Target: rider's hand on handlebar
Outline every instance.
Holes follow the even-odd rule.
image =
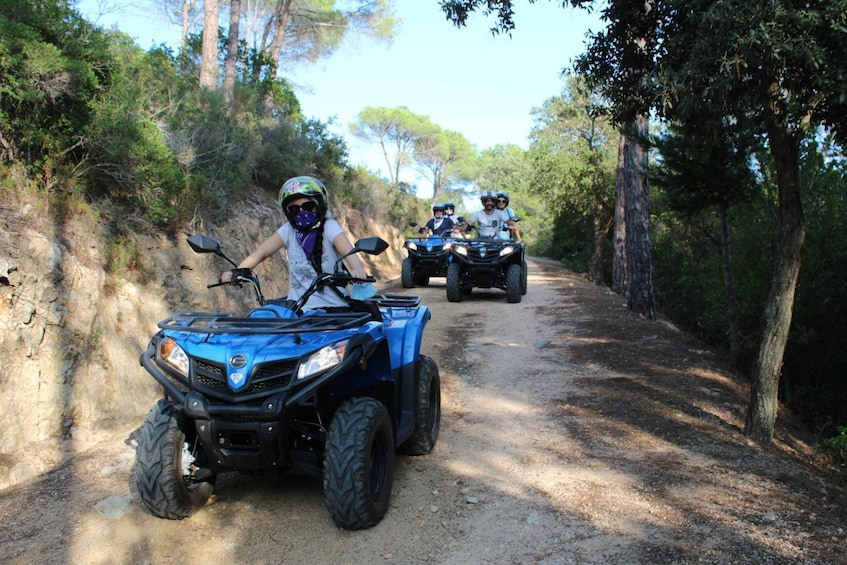
[[[248,268],[237,268],[232,270],[223,272],[220,277],[220,283],[226,284],[227,283],[238,283],[238,277],[248,277],[252,276],[252,271]]]
[[[350,275],[352,278],[361,279],[368,279],[368,276],[364,270],[365,269],[352,269],[354,270],[350,270]]]

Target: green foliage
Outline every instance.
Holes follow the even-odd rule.
[[[373,221],[394,226],[399,229],[403,229],[412,221],[418,221],[429,216],[429,212],[427,204],[413,195],[395,189],[389,184],[378,178],[372,173],[361,167],[349,168],[342,181],[331,188],[331,195],[334,202],[344,202],[360,212]]]
[[[609,257],[606,240],[611,224],[615,194],[616,144],[619,137],[616,129],[598,113],[597,108],[603,105],[596,93],[589,91],[580,77],[568,76],[562,95],[547,100],[534,116],[535,123],[530,138],[531,142],[529,156],[533,171],[532,179],[533,191],[544,204],[548,214],[557,217],[555,222],[545,221],[548,236],[542,240],[550,243],[538,249],[564,261],[575,269],[589,272],[590,277],[597,282],[609,279],[605,274]]]
[[[661,157],[661,166],[653,168],[651,181],[664,189],[668,205],[682,213],[690,211],[696,213],[709,209],[715,210],[722,204],[730,205],[751,199],[757,188],[753,172],[748,165],[751,160],[753,150],[752,143],[755,139],[748,134],[749,130],[740,126],[735,120],[731,123],[721,114],[709,113],[710,108],[701,108],[695,116],[682,123],[672,123],[666,131],[653,141]]]
[[[809,426],[817,430],[831,429],[836,424],[847,425],[847,388],[844,377],[847,373],[847,289],[844,284],[844,266],[847,262],[847,235],[844,228],[847,223],[847,169],[842,159],[834,160],[826,156],[841,151],[826,139],[815,139],[804,144],[801,172],[805,190],[804,207],[807,224],[807,236],[803,251],[803,262],[794,309],[794,316],[783,368],[783,389],[785,399]]]
[[[349,125],[349,129],[354,136],[367,142],[378,143],[381,148],[388,167],[390,182],[399,189],[399,173],[412,164],[412,157],[415,145],[420,138],[434,128],[428,117],[415,114],[405,106],[395,108],[379,107],[366,107],[358,114],[356,122]]]
[[[463,134],[450,130],[446,130],[434,125],[416,140],[414,145],[413,158],[422,174],[432,182],[433,192],[432,202],[437,201],[443,189],[448,186],[461,184],[468,181],[472,176],[477,156],[475,148]]]
[[[821,442],[821,447],[828,453],[837,459],[840,464],[847,464],[847,427],[842,426],[837,428],[837,435],[826,439]]]
[[[116,240],[110,241],[107,245],[105,270],[110,274],[120,278],[124,278],[130,273],[138,271],[142,266],[142,259],[141,252],[137,244],[128,240],[125,236],[119,236]]]
[[[25,159],[31,172],[36,172],[43,167],[49,155],[78,151],[79,137],[90,117],[89,104],[109,78],[107,71],[110,61],[106,37],[70,10],[65,2],[31,2],[27,0],[8,0],[0,4],[0,140],[0,156],[9,159]]]
[[[87,197],[112,210],[105,217],[122,218],[115,226],[119,231],[143,228],[143,224],[173,228],[199,214],[215,214],[224,210],[232,198],[244,194],[254,182],[273,193],[285,178],[298,174],[314,174],[333,182],[340,182],[345,176],[347,149],[342,139],[328,132],[327,124],[303,118],[300,105],[288,82],[249,73],[243,56],[233,107],[225,106],[220,92],[199,90],[196,77],[199,59],[199,37],[190,37],[185,50],[176,55],[163,46],[144,53],[126,34],[95,29],[62,3],[34,3],[16,0],[0,6],[0,145],[0,157],[23,164],[32,176],[42,176],[50,187],[72,174]]]
[[[293,176],[310,175],[319,177],[329,186],[340,182],[344,175],[347,156],[347,147],[343,139],[328,130],[328,125],[316,120],[309,120],[298,124],[284,121],[263,120],[261,130],[262,143],[257,157],[254,181],[275,195],[285,180]]]
[[[363,36],[373,40],[390,43],[400,23],[394,16],[394,0],[361,0],[340,2],[336,0],[301,0],[297,2],[259,2],[245,13],[250,21],[242,21],[242,29],[248,32],[247,43],[251,45],[261,45],[261,52],[252,58],[252,71],[257,76],[275,76],[278,68],[317,62],[333,54],[347,37]],[[285,29],[276,29],[276,20],[286,21]],[[274,12],[280,7],[285,11],[279,15]]]
[[[803,252],[803,262],[795,300],[793,320],[782,367],[781,399],[813,430],[825,430],[847,422],[847,390],[843,378],[847,371],[847,293],[843,283],[843,266],[847,260],[847,236],[843,228],[847,220],[847,173],[841,160],[829,159],[826,155],[841,154],[840,148],[812,139],[803,145],[801,159],[808,233]],[[719,248],[711,242],[717,229],[715,216],[707,209],[678,208],[661,186],[655,186],[653,202],[653,231],[656,295],[663,314],[710,343],[724,350],[729,347],[728,325]],[[769,187],[760,184],[757,196],[733,206],[730,213],[733,247],[733,269],[738,299],[738,314],[741,336],[738,367],[750,370],[756,358],[772,271],[771,260],[774,250],[776,200]],[[771,175],[765,167],[764,177]]]

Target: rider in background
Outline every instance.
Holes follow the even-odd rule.
[[[510,201],[508,193],[501,191],[496,193],[496,205],[497,209],[506,212],[509,218],[508,224],[512,239],[514,239],[520,242],[521,240],[520,232],[517,225],[518,220],[514,210],[508,207]]]
[[[454,223],[451,218],[444,216],[446,204],[436,204],[432,206],[433,217],[426,223],[425,228],[428,234],[432,235],[443,236],[448,235],[453,231]]]
[[[456,223],[453,217],[455,209],[455,203],[447,201],[444,205],[445,209],[444,216],[454,221],[454,225]]]
[[[506,212],[496,209],[495,205],[496,201],[496,194],[490,189],[482,192],[480,198],[484,208],[474,213],[471,219],[468,223],[468,227],[476,227],[478,236],[482,238],[493,238],[498,236],[498,232],[502,226],[508,224],[509,218]]]
[[[333,273],[338,259],[353,249],[347,234],[338,222],[330,217],[327,188],[317,179],[306,175],[286,180],[279,193],[278,199],[288,221],[269,237],[254,251],[239,263],[238,268],[253,269],[263,261],[285,247],[287,251],[289,272],[289,291],[287,296],[288,300],[299,300],[320,272]],[[325,288],[310,296],[303,309],[347,306],[346,302],[330,288]],[[352,277],[364,279],[366,275],[362,261],[354,254],[343,259]],[[221,282],[230,282],[233,272],[227,271],[220,276]]]

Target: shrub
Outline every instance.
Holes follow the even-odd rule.
[[[823,440],[821,443],[822,448],[836,459],[842,465],[847,464],[847,427],[838,427],[836,436]]]

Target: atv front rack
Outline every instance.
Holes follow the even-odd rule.
[[[390,294],[380,294],[366,300],[366,302],[376,302],[379,307],[384,308],[395,307],[404,308],[412,308],[420,306],[421,298],[418,296],[392,295]]]
[[[235,317],[228,314],[196,312],[186,312],[173,315],[158,323],[158,327],[165,330],[218,334],[263,334],[338,331],[362,326],[373,319],[371,313],[353,312],[315,313],[299,317],[288,318],[276,317]]]

